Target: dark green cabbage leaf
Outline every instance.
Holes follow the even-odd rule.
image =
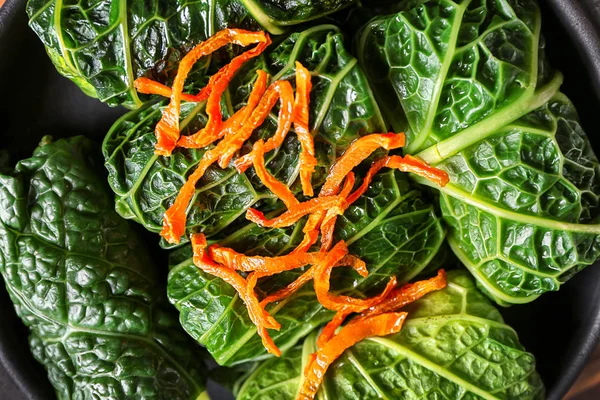
[[[476,288],[468,273],[454,270],[448,274],[449,283],[447,288],[428,295],[406,308],[410,315],[400,333],[390,336],[369,338],[358,343],[346,351],[328,370],[317,396],[318,400],[373,399],[494,399],[535,400],[544,398],[544,386],[535,369],[535,358],[522,347],[514,330],[505,324],[500,314]],[[295,400],[303,378],[303,372],[310,354],[316,350],[316,335],[311,335],[300,345],[293,348],[281,358],[268,360],[259,365],[238,387],[236,399],[241,400]]]
[[[397,129],[407,128],[407,151],[448,172],[452,182],[440,191],[444,217],[450,228],[448,238],[455,253],[474,275],[482,289],[500,304],[526,303],[549,291],[558,290],[561,284],[578,271],[597,260],[600,255],[599,197],[600,193],[599,164],[581,127],[574,106],[559,91],[563,76],[551,70],[545,59],[539,8],[534,0],[407,1],[402,12],[372,19],[357,36],[357,44],[360,61],[386,114]]]
[[[29,24],[42,41],[50,58],[60,73],[74,82],[87,94],[111,105],[122,104],[129,108],[139,108],[149,98],[137,94],[133,86],[134,79],[143,76],[166,82],[173,77],[179,60],[195,45],[211,36],[216,32],[227,27],[235,27],[255,30],[262,29],[258,23],[273,34],[283,33],[285,27],[317,18],[351,4],[354,0],[315,0],[308,2],[284,2],[273,0],[170,0],[132,1],[108,0],[86,3],[58,0],[28,0],[27,11],[30,19]],[[199,66],[198,74],[202,76],[209,63]]]
[[[339,218],[335,231],[336,240],[345,239],[349,245],[349,250],[366,262],[370,273],[365,280],[352,271],[337,269],[332,281],[336,290],[358,297],[380,290],[391,276],[396,276],[400,282],[407,282],[420,273],[433,259],[443,242],[445,234],[432,206],[422,200],[422,193],[412,188],[405,175],[393,170],[376,175],[368,191]],[[171,302],[180,310],[180,322],[189,334],[208,349],[219,364],[229,365],[266,358],[267,354],[242,302],[232,288],[221,280],[200,271],[194,266],[188,246],[174,253],[168,284],[168,295]],[[333,315],[321,306],[316,297],[312,285],[307,285],[294,295],[266,308],[283,325],[279,331],[268,331],[281,350],[287,350],[312,330],[331,319]],[[218,242],[248,254],[281,255],[291,251],[302,239],[302,223],[287,229],[265,229],[251,223]],[[282,273],[259,286],[264,292],[272,292],[299,276],[300,270],[293,273]]]
[[[313,74],[313,89],[311,93],[310,126],[314,137],[318,164],[313,180],[314,187],[322,184],[329,167],[353,140],[365,134],[385,131],[385,125],[365,78],[355,59],[344,48],[342,35],[332,26],[324,25],[291,35],[261,58],[249,63],[236,75],[224,97],[223,107],[225,115],[230,115],[245,104],[259,68],[266,70],[276,79],[293,79],[295,75],[295,60],[301,61]],[[136,220],[153,232],[160,232],[164,213],[172,203],[187,178],[195,169],[206,149],[176,149],[170,157],[156,156],[154,152],[155,138],[154,129],[161,116],[164,101],[149,104],[124,116],[114,124],[104,141],[103,150],[109,174],[109,182],[116,195],[116,209],[123,217]],[[252,206],[267,213],[282,206],[256,176],[253,169],[241,175],[232,167],[223,170],[216,166],[209,170],[197,186],[196,193],[187,212],[187,233],[202,232],[210,239],[219,239],[244,220],[245,211]],[[297,183],[300,144],[292,130],[281,147],[267,155],[267,167],[277,179],[290,185],[296,193],[300,187]],[[182,104],[182,133],[194,133],[205,125],[206,119],[203,102]],[[275,111],[256,132],[249,142],[270,136],[275,132],[277,119]],[[250,151],[248,146],[241,151]]]
[[[205,373],[201,354],[173,317],[166,298],[155,285],[154,268],[145,248],[126,222],[116,214],[111,193],[105,182],[99,148],[81,136],[50,143],[46,139],[30,158],[19,162],[14,170],[0,174],[0,270],[18,315],[31,330],[30,345],[35,358],[44,365],[60,399],[199,399],[208,398],[204,387]]]

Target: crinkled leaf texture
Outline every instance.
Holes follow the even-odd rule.
[[[201,355],[168,310],[168,304],[155,285],[153,266],[144,248],[126,222],[115,213],[111,192],[104,180],[99,149],[82,136],[41,145],[31,158],[21,161],[12,172],[0,175],[0,196],[2,203],[0,214],[0,268],[9,294],[21,319],[31,329],[30,344],[35,358],[44,365],[60,399],[94,399],[99,398],[124,399],[194,399],[207,398],[204,386],[205,373]]]
[[[264,56],[248,64],[236,76],[224,98],[223,107],[224,114],[230,115],[245,104],[259,68],[267,71],[276,79],[294,79],[297,60],[314,73],[310,112],[310,127],[314,136],[318,165],[312,184],[317,187],[322,183],[329,167],[351,142],[364,134],[385,131],[385,125],[365,78],[356,61],[343,47],[343,38],[333,26],[323,25],[290,36]],[[170,207],[183,184],[199,162],[206,149],[177,149],[168,157],[154,155],[155,136],[154,129],[161,116],[163,102],[151,104],[123,116],[111,129],[104,141],[103,150],[109,174],[109,182],[116,194],[117,210],[123,217],[136,220],[153,232],[160,232],[165,212]],[[209,238],[220,239],[241,223],[248,208],[253,207],[268,212],[280,207],[273,195],[260,181],[252,168],[240,175],[232,166],[226,169],[215,166],[210,168],[198,185],[187,214],[187,233],[183,240],[192,232],[202,232]],[[267,154],[267,167],[277,179],[288,184],[296,193],[300,187],[296,182],[298,176],[300,144],[292,130],[281,147]],[[203,103],[183,103],[181,128],[184,134],[196,132],[205,125],[206,119]],[[275,111],[256,132],[248,143],[273,135],[277,125],[277,115]],[[247,152],[252,148],[249,143],[241,152]]]
[[[336,288],[357,297],[380,289],[391,276],[396,276],[400,282],[406,282],[418,274],[436,255],[444,239],[444,231],[431,205],[423,203],[420,192],[411,188],[406,178],[398,172],[390,171],[376,176],[370,189],[340,218],[336,234],[337,238],[347,240],[350,252],[358,256],[366,262],[370,273],[368,278],[362,279],[352,271],[338,269],[332,280]],[[189,334],[206,347],[220,365],[229,365],[265,358],[267,354],[247,313],[246,307],[232,288],[222,281],[199,271],[189,258],[189,246],[175,253],[169,277],[168,292],[170,300],[180,311],[180,322]],[[333,315],[322,307],[316,298],[310,283],[297,293],[266,308],[282,325],[281,330],[269,332],[277,345],[284,351],[315,328],[329,320]],[[276,255],[288,253],[302,239],[301,224],[289,229],[264,229],[251,224],[239,230],[220,242],[224,246],[230,246],[250,254]],[[299,272],[281,274],[263,283],[260,288],[270,293],[298,276]]]
[[[598,161],[580,124],[575,109],[567,98],[559,92],[563,77],[550,69],[545,60],[539,8],[533,0],[466,0],[460,1],[433,0],[425,2],[409,1],[400,13],[374,19],[365,26],[357,38],[360,60],[388,117],[398,126],[407,125],[408,151],[450,173],[451,183],[441,190],[441,204],[444,217],[450,228],[448,238],[455,253],[474,275],[482,289],[501,305],[531,302],[545,292],[558,290],[561,284],[578,271],[596,261],[600,255],[600,227],[597,223],[600,188]],[[397,118],[400,105],[405,111],[405,118]]]
[[[179,61],[191,47],[208,38],[221,29],[234,27],[258,30],[260,26],[257,21],[274,34],[283,33],[286,26],[293,25],[317,18],[351,4],[354,0],[321,0],[306,2],[283,2],[272,0],[149,0],[105,0],[87,3],[64,0],[29,0],[27,6],[31,27],[42,41],[50,58],[60,73],[74,82],[87,94],[111,105],[123,104],[129,108],[139,108],[148,98],[137,94],[133,85],[135,79],[144,75],[168,83],[173,76]],[[202,63],[198,71],[201,76],[209,63]]]
[[[399,334],[366,339],[347,350],[328,370],[317,396],[319,400],[370,399],[476,399],[531,400],[544,399],[544,387],[535,369],[535,358],[522,347],[514,330],[504,323],[499,313],[477,289],[466,271],[453,271],[448,274],[449,282],[447,288],[430,294],[406,308],[410,314]],[[294,347],[281,358],[268,360],[259,365],[247,378],[238,391],[237,400],[295,400],[303,379],[303,372],[310,354],[314,352],[316,335],[310,335],[301,346]]]
[[[229,115],[237,108],[244,105],[258,68],[266,69],[277,79],[294,79],[294,62],[299,59],[313,74],[310,123],[314,137],[319,164],[312,183],[318,189],[334,160],[356,139],[365,134],[384,131],[385,126],[366,80],[355,59],[344,49],[341,35],[332,26],[319,26],[290,36],[265,55],[240,71],[225,97],[224,110]],[[433,208],[400,172],[387,170],[377,175],[367,193],[354,203],[336,225],[336,237],[348,241],[351,251],[367,262],[371,275],[361,282],[353,272],[341,273],[333,279],[339,291],[352,289],[358,296],[380,287],[393,275],[404,282],[417,275],[437,253],[444,239],[444,232]],[[110,183],[117,196],[117,211],[125,217],[135,219],[151,231],[160,232],[164,212],[171,204],[186,178],[194,169],[205,150],[176,149],[171,157],[154,156],[154,127],[160,117],[163,103],[155,103],[128,114],[116,123],[107,136],[103,148]],[[247,222],[243,216],[249,207],[257,207],[266,213],[279,213],[282,206],[262,184],[251,167],[245,174],[238,174],[234,168],[222,169],[214,166],[197,185],[196,194],[187,216],[187,232],[203,232],[211,240],[249,254],[275,255],[288,253],[301,241],[303,221],[288,229],[263,229]],[[193,264],[187,247],[173,254],[168,289],[170,299],[181,312],[181,323],[191,336],[206,347],[220,364],[228,365],[266,357],[266,353],[241,301],[229,286],[219,280],[201,273]],[[295,296],[272,306],[270,310],[284,327],[278,332],[272,332],[277,346],[287,349],[331,316],[316,301],[312,287],[308,286]],[[292,131],[281,148],[268,154],[268,170],[298,193],[298,161],[300,144]],[[184,132],[194,132],[205,125],[204,103],[187,103],[182,106]],[[292,280],[298,273],[286,273],[260,285],[263,290],[272,291]],[[273,135],[276,121],[275,112],[254,135],[250,142]]]

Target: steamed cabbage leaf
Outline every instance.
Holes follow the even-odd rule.
[[[127,223],[116,214],[110,190],[106,184],[98,147],[82,136],[50,143],[46,139],[30,158],[19,162],[15,168],[0,175],[0,197],[3,205],[0,214],[0,270],[18,315],[31,330],[29,341],[34,357],[44,365],[59,399],[109,398],[114,399],[207,399],[204,385],[205,373],[200,350],[187,336],[171,313],[168,303],[156,284],[153,265],[144,246]]]
[[[193,46],[208,38],[221,29],[231,27],[259,30],[262,26],[273,34],[283,33],[286,27],[320,17],[352,3],[352,0],[318,0],[307,2],[283,2],[271,0],[169,0],[133,1],[107,0],[86,3],[58,0],[28,0],[27,7],[30,26],[42,41],[50,58],[60,73],[74,82],[87,94],[111,105],[122,104],[129,108],[139,108],[149,97],[136,94],[133,83],[136,78],[144,76],[166,83],[174,76],[179,61]],[[210,58],[197,69],[196,73],[202,77],[210,62]]]
[[[338,219],[335,235],[337,240],[346,239],[350,251],[366,262],[370,273],[366,279],[360,278],[353,270],[337,269],[332,281],[335,290],[359,297],[381,289],[393,275],[401,282],[407,282],[421,272],[437,253],[444,239],[444,232],[432,206],[422,200],[422,193],[412,188],[405,175],[393,170],[376,175],[369,190]],[[189,246],[174,253],[168,284],[168,297],[180,312],[180,321],[185,330],[209,351],[220,365],[229,365],[266,358],[267,354],[253,324],[248,317],[246,307],[231,287],[219,279],[201,272],[193,263]],[[285,351],[311,331],[332,318],[332,313],[321,306],[310,283],[293,296],[271,305],[267,309],[282,325],[281,330],[269,332],[278,347]],[[290,252],[302,239],[302,223],[287,229],[264,229],[251,223],[219,241],[219,245],[231,247],[246,254],[279,255]],[[299,271],[279,274],[259,286],[263,291],[273,292],[300,275]]]
[[[342,35],[332,26],[324,25],[291,35],[263,57],[249,63],[236,75],[224,97],[223,109],[226,116],[245,105],[259,68],[267,71],[276,79],[293,79],[295,75],[295,61],[299,61],[313,73],[310,114],[310,127],[314,137],[318,165],[312,181],[315,187],[321,185],[330,166],[352,141],[365,134],[385,131],[385,125],[365,78],[355,59],[344,48]],[[104,141],[103,150],[109,174],[109,182],[116,195],[116,209],[123,217],[136,220],[152,232],[160,232],[164,215],[188,177],[195,169],[206,149],[176,149],[170,157],[154,155],[155,136],[154,129],[165,105],[163,101],[149,104],[124,116],[114,124]],[[224,170],[214,165],[197,185],[196,193],[187,212],[187,231],[184,240],[193,232],[202,232],[209,238],[216,239],[227,235],[224,231],[234,229],[249,207],[259,208],[266,213],[280,207],[273,195],[260,181],[252,168],[240,175],[232,166]],[[267,154],[266,161],[269,171],[279,180],[288,184],[295,193],[299,187],[297,183],[300,144],[292,129],[281,147]],[[195,132],[204,126],[206,119],[204,111],[205,103],[183,103],[181,128],[184,134]],[[277,125],[276,109],[254,135],[248,143],[273,135]],[[247,145],[242,151],[247,152],[252,148]]]
[[[440,200],[444,217],[449,227],[448,240],[455,253],[474,275],[482,289],[500,304],[526,303],[549,291],[558,290],[561,284],[578,271],[596,261],[600,255],[600,227],[597,223],[600,188],[598,163],[572,104],[559,90],[562,80],[560,73],[552,71],[545,59],[539,8],[534,0],[407,1],[402,12],[372,19],[357,36],[359,59],[388,118],[397,129],[407,129],[407,151],[448,172],[452,182],[441,190]]]
[[[462,271],[453,271],[448,274],[449,282],[447,288],[430,294],[405,309],[410,313],[400,333],[390,336],[369,338],[348,349],[328,370],[317,396],[319,400],[372,399],[502,399],[535,400],[544,398],[544,387],[535,369],[535,358],[522,347],[514,330],[505,324],[500,314],[476,288],[468,274]],[[310,354],[316,350],[316,335],[311,335],[300,345],[293,348],[280,359],[270,359],[259,365],[238,388],[237,400],[295,400],[303,378],[303,372]]]

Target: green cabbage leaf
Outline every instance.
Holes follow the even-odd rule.
[[[32,157],[21,161],[14,169],[0,174],[0,197],[2,204],[0,215],[0,271],[18,315],[30,329],[29,343],[34,356],[46,369],[59,399],[163,399],[176,400],[208,398],[204,387],[206,374],[201,351],[180,327],[165,297],[157,286],[154,268],[146,249],[128,223],[116,214],[110,189],[106,184],[98,147],[82,136],[50,143],[46,140],[35,151]]]
[[[473,281],[465,271],[449,272],[447,288],[427,295],[405,309],[410,313],[402,330],[397,334],[384,337],[375,337],[363,340],[344,352],[328,370],[316,398],[320,400],[371,399],[433,399],[540,400],[544,398],[544,387],[535,369],[535,360],[532,354],[525,351],[513,329],[505,324],[500,314],[476,288]],[[303,380],[303,371],[311,355],[316,349],[316,334],[308,337],[302,345],[295,346],[281,358],[267,360],[260,364],[237,385],[237,400],[295,400]]]
[[[561,284],[581,269],[595,262],[600,257],[600,227],[598,223],[600,186],[598,161],[581,126],[575,108],[559,90],[563,76],[551,69],[545,59],[540,12],[534,0],[406,1],[401,12],[372,19],[357,36],[358,58],[371,83],[384,113],[396,130],[407,129],[407,151],[448,172],[452,182],[441,190],[440,202],[444,218],[449,227],[448,241],[457,256],[475,276],[481,288],[500,304],[507,305],[531,302],[545,292],[558,290]]]

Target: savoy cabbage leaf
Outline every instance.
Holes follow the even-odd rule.
[[[232,27],[256,30],[261,29],[259,23],[273,34],[282,34],[286,27],[317,18],[351,4],[353,0],[321,0],[306,2],[283,2],[271,0],[150,0],[109,0],[93,1],[89,3],[64,0],[29,0],[27,6],[31,27],[43,43],[50,58],[60,73],[74,82],[87,94],[111,105],[123,104],[129,108],[138,108],[149,99],[136,93],[133,83],[136,78],[144,76],[164,82],[170,81],[176,71],[177,63],[193,46],[208,38],[221,29]],[[210,56],[207,63],[200,65],[198,73],[202,75],[210,61]]]
[[[31,330],[30,345],[35,358],[44,365],[59,399],[88,399],[95,398],[128,399],[197,399],[208,398],[204,387],[205,373],[201,354],[173,317],[165,297],[157,287],[152,263],[144,246],[126,222],[115,213],[112,197],[104,179],[99,149],[82,136],[44,144],[37,148],[31,158],[21,161],[14,170],[0,175],[0,195],[3,207],[0,213],[0,270],[18,315]]]
[[[401,12],[372,19],[357,36],[359,59],[389,120],[395,125],[407,129],[407,151],[448,172],[452,182],[441,190],[440,199],[444,217],[449,226],[448,240],[455,253],[473,274],[484,291],[501,304],[528,303],[545,292],[558,290],[561,284],[578,271],[597,260],[600,255],[600,225],[596,224],[600,191],[599,164],[581,127],[575,109],[566,97],[559,92],[563,76],[551,69],[545,59],[539,8],[533,0],[406,1]]]
[[[290,36],[264,56],[247,64],[235,77],[224,97],[224,114],[230,115],[245,104],[258,68],[266,70],[276,79],[293,79],[295,75],[295,61],[299,61],[313,73],[310,114],[310,127],[315,140],[315,146],[318,163],[312,184],[317,187],[322,183],[329,167],[353,140],[365,134],[385,131],[385,125],[365,78],[355,59],[344,49],[342,36],[333,26],[323,25]],[[117,210],[123,217],[136,220],[153,232],[160,232],[164,215],[187,178],[195,169],[206,149],[177,149],[168,157],[154,155],[155,135],[153,130],[160,118],[164,102],[150,103],[125,115],[114,124],[104,141],[103,150],[109,174],[109,181],[116,194]],[[231,229],[251,206],[266,212],[278,208],[273,195],[259,180],[252,169],[241,175],[232,166],[224,170],[215,166],[208,170],[197,186],[196,193],[187,212],[187,232],[184,241],[191,232],[202,232],[209,238],[215,239],[224,236],[223,230]],[[282,146],[267,155],[267,167],[277,179],[290,185],[297,192],[298,164],[300,145],[292,129]],[[203,127],[206,121],[204,110],[205,102],[182,104],[182,133],[193,133]],[[276,128],[277,118],[275,110],[248,142],[271,136]],[[242,151],[250,151],[247,145]]]
[[[447,288],[427,295],[405,309],[410,313],[402,330],[397,334],[384,337],[374,337],[361,341],[346,351],[329,368],[316,398],[320,400],[371,399],[434,399],[540,400],[544,398],[544,387],[535,369],[535,360],[533,355],[525,351],[513,329],[505,324],[500,314],[477,289],[467,273],[460,271],[449,272]],[[237,400],[292,400],[296,398],[310,354],[316,350],[316,335],[311,335],[304,342],[285,353],[282,358],[267,360],[257,366],[237,388]]]
[[[421,272],[437,253],[444,239],[444,232],[432,206],[421,200],[422,193],[412,188],[406,177],[397,171],[389,171],[377,175],[368,191],[341,216],[336,227],[336,238],[346,240],[350,251],[367,263],[369,275],[365,280],[352,271],[342,271],[332,279],[337,290],[342,290],[354,296],[360,296],[381,289],[391,276],[396,276],[400,282],[407,282]],[[171,301],[180,311],[180,322],[189,334],[206,347],[220,365],[229,365],[266,358],[267,354],[253,324],[248,317],[246,307],[232,287],[219,279],[201,272],[193,263],[188,246],[174,255],[168,283],[168,294]],[[311,285],[306,285],[302,290],[290,297],[271,305],[266,309],[283,325],[279,331],[269,331],[279,349],[286,350],[311,331],[332,318],[332,313],[322,307],[318,301]],[[287,229],[265,229],[252,224],[238,230],[218,243],[228,246],[248,254],[281,255],[291,251],[302,239],[302,223]],[[263,291],[273,292],[299,275],[297,271],[293,273],[283,273],[259,285]]]

